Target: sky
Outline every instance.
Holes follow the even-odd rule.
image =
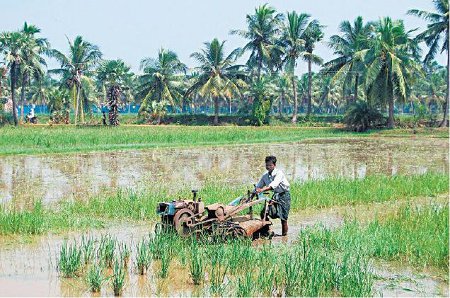
[[[22,27],[25,21],[38,26],[41,30],[41,35],[49,40],[52,47],[66,53],[68,48],[67,38],[72,40],[79,34],[86,40],[98,46],[103,53],[105,59],[122,59],[138,74],[140,61],[145,57],[156,57],[160,47],[176,51],[181,61],[191,67],[196,67],[196,62],[189,55],[201,49],[204,42],[217,38],[226,41],[225,45],[227,53],[236,48],[246,44],[243,38],[228,34],[233,29],[246,29],[245,15],[254,13],[255,7],[267,3],[281,13],[294,10],[300,13],[306,12],[326,26],[324,40],[317,45],[317,54],[327,61],[333,58],[333,52],[326,46],[330,36],[339,33],[338,28],[340,22],[344,20],[352,21],[359,15],[363,16],[364,21],[377,20],[385,15],[397,19],[403,19],[407,29],[419,28],[419,31],[426,28],[426,22],[416,17],[406,15],[407,10],[414,8],[433,11],[432,0],[300,0],[268,1],[246,0],[167,0],[163,1],[139,0],[76,0],[0,0],[1,15],[0,20],[0,31],[16,30]],[[306,72],[306,64],[300,62],[296,70],[298,74]],[[446,64],[445,55],[440,55],[437,59],[440,64]],[[57,61],[49,61],[49,68],[58,67]]]

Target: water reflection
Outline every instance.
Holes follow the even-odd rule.
[[[80,154],[10,156],[0,157],[0,197],[3,203],[13,200],[28,202],[35,198],[41,198],[48,203],[63,198],[84,198],[105,190],[114,191],[118,188],[133,187],[140,185],[150,185],[156,181],[163,181],[168,186],[175,188],[187,187],[200,188],[207,179],[235,185],[255,183],[264,169],[264,157],[269,154],[277,155],[279,162],[279,166],[284,169],[289,179],[296,180],[322,179],[329,176],[359,178],[375,174],[384,174],[388,175],[422,173],[427,171],[448,172],[448,139],[421,139],[365,138],[355,139],[312,140],[306,142],[277,144],[242,145],[204,148],[179,148]]]

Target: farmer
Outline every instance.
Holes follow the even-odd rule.
[[[272,218],[280,218],[282,226],[282,236],[286,236],[288,231],[288,221],[287,223],[290,207],[290,198],[289,187],[290,185],[284,173],[280,169],[276,168],[276,164],[277,160],[275,156],[267,156],[265,159],[265,166],[268,172],[263,175],[260,180],[256,186],[256,192],[259,193],[271,190],[274,192],[273,200],[273,206],[270,206],[273,212],[269,209],[268,215]]]

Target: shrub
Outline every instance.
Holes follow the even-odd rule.
[[[359,101],[349,106],[344,116],[344,122],[347,126],[350,129],[357,132],[363,132],[371,128],[380,126],[385,124],[386,121],[384,117],[377,109],[363,101]]]

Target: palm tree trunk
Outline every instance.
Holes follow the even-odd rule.
[[[219,109],[219,99],[220,98],[216,97],[214,99],[214,125],[218,125]]]
[[[280,119],[282,116],[282,112],[284,97],[284,91],[282,91],[281,94],[279,102],[278,110]]]
[[[355,88],[354,101],[355,103],[358,99],[358,90],[359,78],[359,74],[356,74],[355,81]]]
[[[262,62],[262,57],[259,57],[258,62],[257,77],[258,81],[259,81],[261,76]]]
[[[77,84],[76,86],[76,98],[75,115],[75,119],[74,124],[77,125],[78,118],[79,106],[79,88]]]
[[[311,92],[312,84],[312,72],[311,68],[312,64],[311,59],[308,59],[308,100],[307,115],[305,116],[309,117],[311,113],[312,107],[312,96]]]
[[[16,64],[15,60],[12,64],[10,73],[11,87],[11,96],[13,107],[12,105],[13,113],[13,117],[15,126],[19,125],[18,124],[17,107],[15,98],[16,78]]]
[[[450,89],[449,81],[450,71],[449,67],[450,61],[450,45],[448,45],[447,52],[447,70],[446,81],[447,85],[446,92],[446,97],[443,108],[444,110],[444,114],[442,122],[440,123],[440,127],[446,127],[447,125],[448,119],[449,99],[449,87]],[[447,42],[449,37],[447,33]]]
[[[291,79],[292,86],[293,90],[294,100],[294,105],[293,116],[291,121],[292,123],[296,123],[297,121],[298,105],[297,86],[294,74],[292,74]]]
[[[22,78],[21,95],[21,105],[20,120],[18,121],[22,122],[24,119],[24,112],[25,94],[25,90],[27,79],[27,75],[26,70],[23,74]]]
[[[395,124],[394,123],[394,97],[391,95],[389,99],[388,119],[388,128],[394,128]]]

